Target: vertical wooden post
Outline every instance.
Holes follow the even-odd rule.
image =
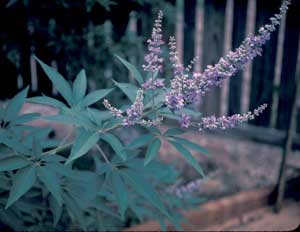
[[[226,0],[213,0],[205,2],[204,19],[204,34],[205,34],[203,46],[204,46],[203,55],[203,62],[204,66],[217,63],[220,58],[223,54],[224,38],[225,12],[226,4]],[[211,114],[220,115],[220,99],[221,93],[220,88],[215,88],[204,97],[202,103],[202,107],[201,111],[205,114]]]
[[[226,5],[225,15],[225,19],[224,46],[223,53],[224,57],[231,49],[232,51],[232,42],[233,22],[234,18],[233,17],[234,4],[234,0],[227,0]],[[221,115],[226,115],[228,114],[229,90],[229,79],[226,79],[223,84],[222,88],[221,89],[221,102],[220,111]]]
[[[279,92],[279,96],[278,113],[276,125],[277,128],[283,130],[287,130],[292,109],[291,103],[295,92],[295,78],[298,46],[299,46],[298,36],[300,32],[299,22],[300,20],[300,13],[299,15],[300,7],[300,1],[292,1],[292,4],[287,12],[286,25],[284,44],[284,49],[281,78]]]
[[[247,2],[249,1],[243,0],[235,0],[234,3],[234,16],[233,29],[232,48],[235,49],[239,46],[244,39],[246,30],[245,31],[246,26],[247,10]],[[238,72],[235,77],[231,77],[230,81],[229,102],[228,112],[231,116],[231,114],[239,113],[241,108],[241,94],[242,76],[242,72]]]
[[[250,95],[250,89],[252,77],[252,67],[253,63],[251,60],[245,67],[244,71],[243,72],[243,78],[241,88],[241,93],[243,93],[241,99],[241,111],[246,113],[249,109]],[[248,1],[247,12],[246,31],[246,35],[253,34],[255,33],[256,15],[256,0],[250,0],[252,1]]]
[[[287,131],[287,135],[285,144],[283,150],[278,181],[278,193],[276,202],[275,207],[275,212],[279,212],[281,208],[283,199],[284,198],[285,184],[285,177],[286,163],[287,157],[291,150],[293,133],[295,130],[296,125],[297,121],[296,117],[297,115],[297,102],[300,96],[300,36],[298,36],[299,43],[298,50],[298,54],[296,71],[296,75],[295,84],[296,92],[294,98],[292,102],[292,111]]]
[[[195,42],[194,46],[195,48],[195,56],[198,57],[198,60],[194,66],[194,71],[196,72],[200,72],[202,69],[203,60],[202,62],[203,51],[203,47],[204,29],[204,0],[197,0],[196,6],[195,21]]]
[[[176,0],[176,23],[176,29],[175,27],[176,33],[176,41],[177,45],[178,57],[180,62],[183,63],[183,55],[184,37],[184,1],[182,0]]]
[[[278,109],[279,95],[280,79],[282,70],[283,54],[285,34],[286,22],[286,15],[284,15],[279,26],[277,49],[275,67],[275,74],[273,84],[273,89],[272,102],[271,113],[270,126],[275,129],[277,118],[278,112],[277,114]]]
[[[250,107],[252,110],[262,104],[267,103],[268,107],[262,115],[251,122],[252,123],[258,125],[268,126],[270,121],[272,102],[273,82],[275,70],[276,52],[278,36],[278,30],[275,30],[272,34],[270,39],[263,48],[262,56],[255,58],[253,63],[251,87],[250,102]],[[264,1],[257,1],[256,31],[258,31],[261,26],[270,22],[268,18],[272,17],[276,12],[277,14],[282,0],[266,0]]]
[[[189,65],[190,61],[194,58],[195,54],[194,42],[195,40],[195,22],[196,4],[196,0],[188,0],[190,1],[185,1],[184,10],[184,36],[185,34],[184,43],[184,60],[183,62],[185,66]]]

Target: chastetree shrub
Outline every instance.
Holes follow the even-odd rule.
[[[234,75],[250,61],[262,53],[262,47],[268,40],[288,8],[290,0],[283,2],[279,13],[270,19],[270,23],[260,28],[258,34],[248,36],[236,50],[231,52],[213,66],[209,66],[202,72],[192,72],[190,67],[185,68],[178,60],[174,36],[169,39],[169,62],[166,62],[161,49],[165,43],[162,38],[161,24],[164,14],[159,10],[153,29],[151,37],[148,41],[148,48],[142,72],[121,57],[116,57],[128,68],[136,83],[119,83],[113,80],[117,88],[111,89],[101,89],[87,94],[87,78],[83,69],[72,84],[68,83],[58,72],[37,58],[38,62],[62,97],[63,102],[48,96],[27,98],[28,86],[0,108],[0,141],[1,145],[0,168],[0,222],[16,230],[70,230],[74,229],[91,230],[120,230],[130,218],[140,221],[147,219],[154,219],[159,221],[164,230],[166,221],[170,222],[176,229],[181,230],[180,224],[184,219],[180,210],[191,206],[199,200],[189,196],[179,196],[170,191],[180,176],[178,172],[172,165],[160,162],[156,157],[163,141],[170,143],[200,175],[204,176],[202,169],[189,150],[195,150],[203,155],[208,153],[206,149],[181,137],[188,128],[196,128],[200,131],[204,130],[232,128],[261,114],[266,107],[265,103],[252,112],[219,117],[212,116],[202,117],[200,113],[194,111],[192,106],[214,87],[222,85],[223,81]],[[67,137],[59,141],[48,137],[51,128],[36,127],[27,122],[42,119],[73,126],[75,135],[72,141]],[[19,114],[25,101],[54,107],[59,110],[56,115],[42,116],[36,113]],[[114,90],[121,90],[128,98],[130,103],[119,109],[111,105],[107,98]],[[129,143],[120,140],[119,129],[128,130],[129,126],[143,133]],[[178,120],[179,125],[163,132],[159,129],[166,119]],[[168,84],[162,76],[163,68],[170,64],[174,74]],[[92,108],[93,103],[103,101],[103,109]],[[193,116],[197,116],[199,120],[193,120]]]

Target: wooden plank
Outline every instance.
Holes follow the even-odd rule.
[[[196,0],[188,0],[190,1],[185,1],[184,8],[184,36],[185,34],[184,41],[184,62],[183,62],[185,67],[189,65],[191,60],[193,60],[195,53],[194,42],[195,44],[195,28],[196,22],[195,24],[196,4]]]
[[[232,50],[232,40],[233,24],[233,20],[234,0],[227,0],[226,5],[225,17],[224,46],[224,57],[230,51]],[[229,93],[229,79],[226,79],[223,84],[221,88],[221,107],[220,111],[221,115],[227,115],[228,111]]]
[[[176,42],[178,54],[178,58],[181,63],[183,63],[183,55],[184,37],[184,1],[182,0],[176,0],[176,24],[175,28],[176,32],[175,38],[176,36]]]
[[[279,129],[287,130],[292,108],[291,104],[295,91],[295,87],[294,83],[295,79],[297,53],[298,49],[298,36],[300,32],[300,28],[299,24],[300,20],[300,1],[293,1],[287,14],[287,21],[285,34],[284,49],[283,62],[281,79],[279,93],[279,99],[278,116],[276,126]]]
[[[246,112],[249,110],[250,98],[250,94],[252,77],[252,73],[253,61],[249,61],[251,62],[247,63],[243,71],[243,78],[241,88],[241,93],[243,93],[243,95],[241,98],[241,112]],[[248,1],[247,12],[246,33],[246,35],[253,34],[255,33],[256,17],[256,0],[250,0],[252,1]]]
[[[224,28],[225,16],[226,0],[214,0],[205,2],[204,19],[204,41],[203,45],[205,49],[203,52],[203,61],[204,67],[208,65],[217,63],[220,58],[223,54]],[[203,98],[201,111],[206,115],[213,114],[220,115],[220,100],[221,92],[219,88],[215,88]]]
[[[285,34],[286,22],[286,14],[282,16],[281,23],[279,26],[278,33],[277,51],[276,55],[275,72],[273,83],[273,89],[272,100],[271,113],[270,126],[274,128],[276,125],[277,118],[278,114],[277,115],[278,110],[279,96],[279,92],[280,80],[282,72],[283,53],[284,45]]]
[[[196,72],[200,72],[202,69],[203,49],[204,29],[204,0],[197,0],[196,6],[195,21],[195,45],[194,43],[195,51],[195,56],[199,58],[198,59],[194,66],[194,71]]]
[[[233,29],[232,48],[235,49],[239,46],[244,39],[245,37],[246,22],[247,14],[247,2],[249,1],[241,0],[235,0],[234,3],[234,18]],[[241,110],[241,94],[242,76],[242,72],[240,72],[235,76],[230,79],[229,103],[228,112],[231,116],[231,114],[239,113]]]
[[[273,82],[275,70],[276,54],[276,50],[278,38],[278,30],[272,33],[271,38],[264,47],[263,50],[262,56],[255,58],[253,64],[253,73],[251,85],[250,104],[250,109],[255,109],[260,105],[266,103],[268,104],[268,108],[264,111],[265,112],[250,123],[257,125],[268,126],[270,121],[271,113],[272,102]],[[281,4],[281,0],[268,0],[264,1],[258,1],[257,4],[256,31],[258,31],[260,27],[269,22],[269,18],[279,11],[278,10]]]

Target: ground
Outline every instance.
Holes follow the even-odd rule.
[[[201,145],[210,151],[210,157],[194,152],[193,153],[203,168],[206,175],[205,179],[201,179],[199,175],[186,163],[176,150],[167,143],[163,143],[163,147],[160,151],[160,158],[168,162],[177,161],[177,166],[182,172],[183,177],[182,187],[186,186],[192,181],[196,181],[198,187],[195,191],[200,195],[212,199],[242,191],[273,185],[277,182],[279,168],[281,160],[281,154],[282,150],[280,147],[263,144],[231,137],[209,133],[189,132],[184,137]],[[300,151],[294,151],[288,157],[288,162],[300,167]],[[298,174],[292,170],[288,170],[286,175],[291,176]]]

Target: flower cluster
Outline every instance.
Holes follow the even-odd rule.
[[[123,125],[126,126],[130,126],[135,124],[141,120],[144,108],[143,101],[144,96],[143,94],[143,90],[138,90],[135,102],[134,103],[130,108],[126,110],[126,116],[123,120]]]
[[[253,119],[260,114],[266,109],[267,105],[268,104],[263,104],[255,110],[254,109],[254,113],[250,112],[240,115],[241,114],[235,114],[229,117],[221,116],[223,117],[214,117],[216,116],[204,117],[202,118],[200,123],[198,123],[199,129],[200,131],[204,129],[221,129],[223,130],[236,127],[239,124]]]
[[[184,74],[183,71],[182,65],[174,63],[173,65],[174,71],[174,77],[171,83],[171,90],[166,95],[166,105],[171,109],[181,109],[186,104],[194,103],[195,102],[208,91],[214,87],[219,86],[223,83],[224,80],[232,76],[245,67],[246,63],[254,59],[257,55],[261,55],[262,47],[270,38],[270,34],[276,29],[275,26],[278,25],[280,20],[287,10],[290,3],[290,1],[288,0],[283,2],[282,6],[280,8],[280,14],[276,14],[274,17],[270,18],[271,23],[259,29],[259,33],[255,36],[251,35],[244,40],[241,46],[237,48],[234,52],[231,51],[225,58],[221,58],[217,64],[213,66],[211,65],[207,66],[203,73],[196,72],[191,75]],[[170,54],[171,62],[177,62],[176,56],[174,38],[169,42],[170,48]]]
[[[191,116],[186,114],[184,114],[181,116],[180,125],[182,128],[188,128],[190,126],[191,120]]]
[[[163,88],[165,86],[164,81],[163,79],[155,79],[151,78],[149,79],[141,86],[145,89],[154,89]]]
[[[158,15],[156,21],[155,19],[154,27],[153,27],[151,39],[147,39],[149,53],[145,56],[145,64],[142,66],[145,72],[146,71],[151,72],[162,71],[162,64],[164,60],[161,56],[161,45],[165,44],[164,43],[162,39],[162,28],[161,30],[162,24],[163,12],[159,10]]]
[[[119,118],[123,117],[122,115],[123,113],[124,112],[112,106],[111,105],[106,98],[105,100],[104,98],[103,103],[103,104],[107,110],[109,110],[115,117],[119,117]]]

